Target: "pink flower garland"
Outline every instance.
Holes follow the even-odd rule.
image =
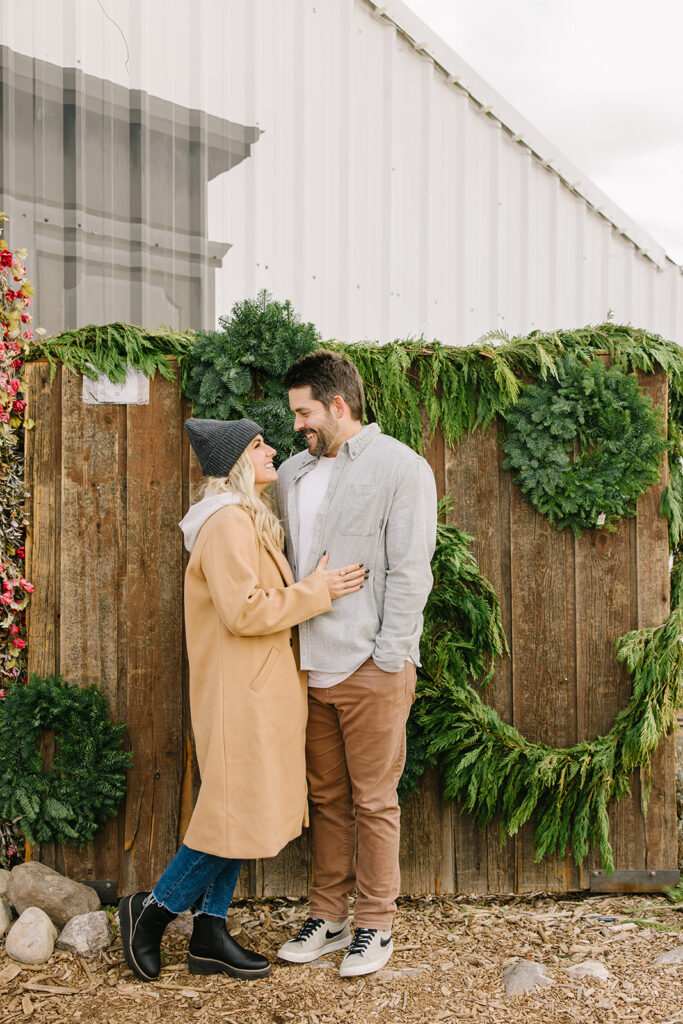
[[[24,358],[33,339],[32,317],[28,311],[34,292],[26,273],[26,249],[10,251],[5,241],[0,240],[0,698],[4,697],[9,686],[18,681],[25,682],[27,670],[25,627],[25,609],[35,586],[24,577],[23,563],[25,555],[24,543],[25,527],[23,460],[23,430],[33,426],[32,422],[26,420],[26,403],[23,392]],[[7,219],[0,212],[0,221]]]

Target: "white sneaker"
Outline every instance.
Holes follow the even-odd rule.
[[[387,963],[393,951],[393,944],[391,936],[391,930],[384,930],[364,928],[357,928],[354,933],[353,940],[341,964],[340,973],[342,977],[363,975],[377,971]]]
[[[341,922],[336,922],[309,917],[306,921],[296,937],[288,941],[279,950],[276,956],[287,961],[297,963],[305,963],[310,962],[330,952],[347,947],[351,941],[351,934],[348,920]]]

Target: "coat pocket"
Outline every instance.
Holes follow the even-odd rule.
[[[260,692],[266,684],[279,658],[280,654],[279,650],[273,646],[270,650],[264,662],[255,678],[250,684],[250,689],[255,692]]]

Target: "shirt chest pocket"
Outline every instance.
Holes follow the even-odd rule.
[[[374,486],[367,484],[350,484],[335,496],[342,499],[339,503],[342,510],[339,518],[338,527],[340,534],[347,536],[365,536],[376,535],[379,531],[382,520],[382,507],[377,490]]]

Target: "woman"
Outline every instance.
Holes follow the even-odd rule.
[[[226,916],[243,859],[274,856],[308,824],[304,748],[307,707],[305,678],[298,670],[291,626],[331,609],[331,600],[359,591],[367,572],[358,564],[328,571],[324,554],[313,574],[296,583],[283,553],[283,531],[263,491],[278,478],[272,460],[276,451],[264,443],[261,426],[247,419],[229,422],[191,419],[185,425],[207,483],[204,498],[192,507],[181,523],[190,557],[185,576],[185,624],[190,673],[190,701],[201,787],[184,842],[151,893],[139,892],[123,898],[119,910],[123,950],[128,967],[143,981],[153,980],[160,972],[160,942],[165,927],[178,913],[194,908],[193,931],[189,947],[189,971],[202,974],[225,973],[238,978],[265,978],[271,969],[268,959],[238,945],[226,930]]]

